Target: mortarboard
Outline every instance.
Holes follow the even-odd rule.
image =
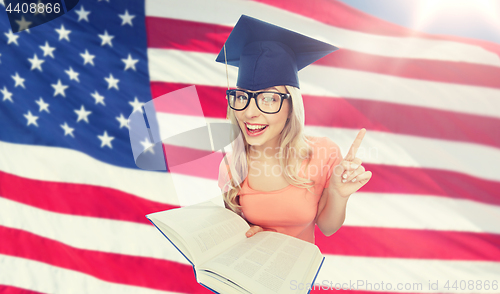
[[[239,67],[237,85],[241,88],[253,91],[279,85],[287,85],[299,87],[298,76],[298,71],[339,48],[275,25],[270,24],[242,14],[225,43],[226,55],[223,47],[216,59],[217,62],[225,63],[225,54],[227,59],[227,64]]]

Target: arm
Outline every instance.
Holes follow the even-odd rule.
[[[357,151],[365,134],[366,130],[362,129],[356,138],[347,155],[338,164],[334,166],[332,173],[330,177],[328,187],[324,189],[320,200],[318,204],[318,212],[316,218],[316,222],[321,231],[327,236],[329,236],[336,232],[344,223],[346,215],[346,208],[349,197],[367,183],[373,174],[369,171],[365,171],[361,159],[355,157]]]
[[[350,197],[343,197],[338,194],[333,188],[329,187],[324,189],[318,206],[318,213],[316,218],[316,222],[319,228],[324,235],[330,236],[338,230],[343,224],[345,220],[347,202]]]

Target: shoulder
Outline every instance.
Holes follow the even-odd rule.
[[[312,157],[315,158],[324,159],[329,158],[333,159],[342,158],[341,154],[340,149],[337,144],[327,137],[308,137],[308,142],[312,149]]]
[[[331,140],[330,138],[326,137],[307,137],[308,141],[309,141],[311,146],[336,146],[338,147],[336,143]]]
[[[223,157],[219,166],[219,169],[226,169],[226,167],[228,167],[232,159],[232,154],[231,152],[227,152]]]

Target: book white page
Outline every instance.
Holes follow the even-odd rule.
[[[236,214],[229,210],[216,205],[210,202],[200,204],[156,213],[148,215],[150,219],[158,221],[166,225],[176,232],[183,239],[184,243],[193,259],[193,261],[197,266],[216,256],[239,241],[246,239],[245,233],[250,228],[246,221]]]
[[[291,286],[299,283],[309,283],[313,281],[305,281],[306,277],[311,277],[310,271],[316,271],[321,260],[321,253],[315,245],[305,241],[285,235],[273,232],[260,232],[255,235],[240,242],[212,260],[200,266],[198,273],[202,274],[205,269],[221,275],[253,293],[307,293],[307,289],[303,291],[293,291]],[[311,263],[318,263],[316,266]]]
[[[197,276],[199,283],[204,285],[220,293],[235,293],[248,294],[252,294],[252,293],[244,289],[238,285],[224,278],[217,274],[207,271],[203,271],[203,274]]]
[[[169,241],[174,244],[174,245],[189,262],[194,265],[193,257],[192,257],[188,248],[183,238],[168,226],[154,218],[155,217],[150,218],[148,215],[148,219],[153,222],[156,227],[162,232],[167,239],[167,241]]]

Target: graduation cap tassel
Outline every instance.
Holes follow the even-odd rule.
[[[226,70],[226,74],[227,84],[228,90],[230,89],[228,75],[227,59],[226,52],[226,47],[224,43],[223,47],[224,51],[225,64]]]
[[[225,63],[226,71],[226,75],[228,91],[230,89],[228,75],[227,59],[225,43],[223,46],[224,52]],[[227,168],[229,166],[229,162],[228,162],[224,148],[222,148],[223,159],[224,159]],[[213,150],[213,147],[212,148]]]

